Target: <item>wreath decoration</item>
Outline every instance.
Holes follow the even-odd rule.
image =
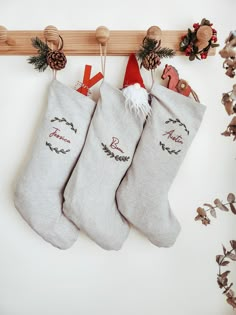
[[[183,35],[181,39],[180,45],[180,51],[185,52],[185,55],[188,56],[190,61],[196,60],[195,58],[199,60],[207,58],[210,48],[218,47],[217,40],[217,30],[212,27],[213,25],[208,19],[203,18],[200,24],[195,22],[193,25],[194,30],[188,29],[187,34]]]

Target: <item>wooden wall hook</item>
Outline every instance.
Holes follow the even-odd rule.
[[[10,46],[14,46],[16,44],[15,40],[9,37],[8,35],[8,31],[4,26],[0,26],[0,45],[4,45],[5,44]]]
[[[58,30],[55,26],[51,25],[47,26],[44,30],[44,37],[46,41],[47,42],[53,45],[58,46],[60,38],[59,39],[59,34]]]
[[[157,41],[161,40],[162,33],[161,29],[157,26],[152,26],[147,30],[147,35],[145,36],[151,39],[157,40]]]
[[[103,46],[105,46],[107,42],[109,39],[110,32],[108,28],[104,26],[99,26],[96,30],[96,38],[99,43]]]

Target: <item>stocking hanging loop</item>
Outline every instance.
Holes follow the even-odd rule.
[[[99,44],[100,49],[101,65],[102,73],[105,78],[105,67],[106,61],[107,47],[107,43],[109,39],[109,36],[110,32],[108,28],[104,26],[101,26],[96,29],[96,38]]]

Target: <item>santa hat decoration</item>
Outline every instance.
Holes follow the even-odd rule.
[[[137,115],[141,114],[145,115],[145,116],[149,114],[151,110],[151,108],[148,101],[148,94],[145,88],[139,69],[138,63],[134,53],[133,52],[130,56],[128,61],[124,79],[122,92],[125,97],[125,105],[136,112]]]

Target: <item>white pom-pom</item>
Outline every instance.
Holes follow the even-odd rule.
[[[125,104],[130,110],[134,110],[134,112],[138,115],[142,114],[146,116],[150,114],[151,110],[151,106],[149,105],[148,98],[148,94],[146,90],[147,89],[142,88],[138,82],[134,84],[124,88],[122,91],[125,98]]]

